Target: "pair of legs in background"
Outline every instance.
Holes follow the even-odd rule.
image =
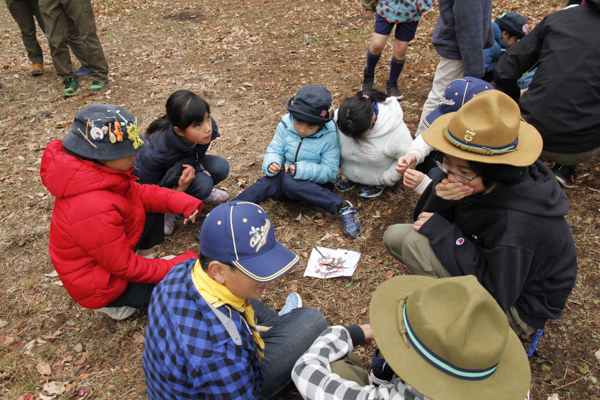
[[[429,239],[415,230],[412,224],[397,224],[389,227],[384,234],[383,239],[384,246],[392,256],[407,266],[412,276],[413,275],[427,276],[437,278],[451,277],[452,276],[443,265],[434,252],[429,243]],[[526,324],[519,316],[515,308],[513,307],[505,311],[511,328],[519,335],[523,335],[528,336],[535,333],[536,329]]]
[[[419,21],[395,24],[387,22],[381,15],[377,14],[375,18],[375,29],[372,40],[367,52],[367,63],[364,74],[361,91],[373,87],[375,70],[377,64],[393,28],[396,27],[393,48],[393,56],[390,65],[390,72],[389,77],[386,83],[386,93],[400,100],[404,97],[399,90],[397,82],[405,64],[405,60],[408,44],[415,36]]]
[[[43,73],[43,53],[40,45],[37,39],[37,35],[35,22],[36,20],[44,35],[46,32],[46,27],[40,11],[38,0],[6,0],[7,8],[18,25],[21,32],[23,42],[29,59],[33,65],[31,71],[32,75],[39,75]],[[72,19],[67,19],[67,44],[75,56],[79,61],[83,69],[87,70],[86,52],[84,44],[81,39],[79,33]]]
[[[93,83],[89,91],[103,90],[109,84],[108,73],[108,66],[104,52],[96,31],[93,8],[90,0],[39,0],[40,10],[46,26],[46,32],[54,66],[58,75],[64,80],[65,86],[64,96],[73,96],[79,88],[77,77],[73,70],[68,45],[68,38],[69,26],[72,22],[75,27],[84,46],[84,51],[87,68],[93,72]]]

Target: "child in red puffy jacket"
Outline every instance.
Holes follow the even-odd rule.
[[[184,193],[152,185],[140,185],[131,173],[135,156],[148,145],[140,135],[133,116],[125,109],[116,105],[92,104],[77,112],[72,129],[63,140],[54,140],[47,147],[42,158],[41,173],[42,182],[56,199],[51,222],[49,251],[54,266],[70,296],[82,306],[103,312],[115,319],[124,319],[140,308],[147,307],[155,284],[162,280],[171,268],[184,260],[197,257],[195,253],[187,251],[182,255],[168,260],[152,258],[152,248],[164,241],[162,212],[179,213],[193,222],[204,205],[201,201]]]

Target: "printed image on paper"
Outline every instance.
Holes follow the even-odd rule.
[[[326,279],[338,277],[347,277],[352,276],[358,264],[361,253],[349,250],[341,249],[332,249],[321,247],[317,247],[312,250],[304,275],[305,276]]]

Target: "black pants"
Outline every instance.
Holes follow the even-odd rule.
[[[115,300],[107,305],[107,307],[120,307],[127,306],[139,309],[148,307],[155,284],[151,284],[134,282],[130,282],[123,294]],[[134,250],[146,250],[164,242],[164,214],[146,214],[146,221],[142,235]]]

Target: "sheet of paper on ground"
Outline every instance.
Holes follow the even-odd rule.
[[[338,277],[348,277],[353,275],[359,261],[361,253],[349,250],[341,249],[336,250],[322,247],[317,247],[312,250],[310,257],[308,261],[304,276],[326,279]]]

